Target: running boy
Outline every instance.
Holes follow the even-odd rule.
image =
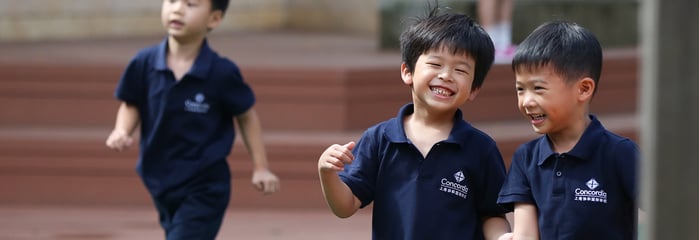
[[[475,98],[494,59],[494,46],[486,32],[470,18],[464,15],[451,13],[439,14],[435,7],[426,18],[419,19],[400,38],[402,55],[401,74],[404,84],[410,87],[413,102],[402,107],[396,117],[380,123],[368,129],[357,143],[335,144],[326,149],[319,158],[318,169],[323,193],[330,208],[337,217],[346,218],[373,202],[373,239],[494,239],[508,231],[509,227],[502,208],[496,204],[497,195],[505,176],[504,164],[500,153],[493,139],[464,121],[459,107]]]
[[[159,213],[160,222],[167,239],[214,239],[218,232],[229,201],[231,186],[230,172],[226,159],[231,150],[235,135],[233,120],[235,118],[254,164],[252,180],[254,186],[265,193],[275,192],[279,187],[279,180],[268,168],[259,119],[253,107],[255,99],[253,92],[243,80],[238,68],[232,61],[218,55],[207,45],[206,34],[221,22],[228,4],[228,0],[163,0],[161,21],[169,36],[158,45],[141,50],[129,63],[116,90],[116,97],[122,101],[118,111],[115,127],[106,141],[107,147],[120,151],[131,145],[133,131],[140,125],[140,152],[137,170],[150,194]]]
[[[634,239],[636,235],[637,210],[636,199],[636,169],[638,158],[637,146],[631,140],[614,134],[605,129],[597,118],[590,114],[590,102],[597,88],[602,66],[602,49],[596,37],[589,31],[575,24],[566,22],[548,22],[535,29],[519,46],[512,63],[515,74],[519,109],[530,122],[535,132],[544,135],[519,147],[514,155],[507,179],[500,192],[498,202],[509,208],[514,208],[514,239]]]

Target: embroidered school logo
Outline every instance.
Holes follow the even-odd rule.
[[[590,190],[593,190],[599,186],[599,183],[593,178],[589,180],[586,184]]]
[[[455,179],[458,183],[462,182],[465,178],[463,172],[461,171],[458,172],[454,174]]]
[[[201,93],[199,93],[195,95],[195,101],[199,103],[203,102],[205,98],[203,94]]]
[[[184,104],[185,110],[186,111],[198,113],[207,113],[209,109],[209,104],[205,102],[205,95],[202,93],[197,93],[194,97],[194,101],[187,99]]]
[[[462,171],[459,171],[455,173],[454,172],[453,176],[456,182],[450,181],[450,180],[446,178],[442,178],[440,182],[441,183],[440,190],[441,191],[453,194],[462,198],[466,199],[467,197],[468,192],[469,188],[464,184],[459,184],[466,179]]]
[[[607,203],[607,193],[602,189],[596,190],[600,185],[598,181],[592,178],[586,182],[587,189],[575,188],[575,201],[581,201],[592,202]]]

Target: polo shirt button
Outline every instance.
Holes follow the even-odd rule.
[[[556,176],[560,177],[561,175],[562,177],[562,172],[561,171],[557,171],[556,174]]]

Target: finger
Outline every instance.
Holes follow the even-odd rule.
[[[354,141],[351,141],[342,146],[345,148],[349,149],[350,151],[353,150],[356,144]]]
[[[321,164],[321,168],[324,169],[328,169],[336,171],[343,171],[344,169],[344,164],[340,163],[342,162],[334,158],[334,162],[330,161],[327,161]]]
[[[271,181],[269,181],[268,183],[267,181],[264,192],[267,194],[270,194],[274,192],[275,187],[273,182]]]
[[[354,157],[351,151],[346,151],[344,152],[339,152],[340,156],[337,157],[338,160],[342,162],[343,165],[350,164],[354,159]]]
[[[125,139],[124,142],[124,146],[127,147],[131,146],[133,143],[133,138],[129,137]]]
[[[263,190],[263,184],[262,182],[257,180],[253,180],[253,182],[252,183],[255,189],[261,191]]]

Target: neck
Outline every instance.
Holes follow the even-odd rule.
[[[548,137],[554,152],[563,153],[571,151],[578,142],[584,133],[586,129],[589,125],[591,121],[587,114],[583,119],[577,121],[565,130],[555,134],[548,134]]]
[[[421,125],[437,127],[441,126],[446,127],[450,129],[453,124],[454,112],[452,111],[438,111],[433,109],[429,109],[415,105],[414,106],[414,111],[412,115],[410,115],[410,121],[417,122],[421,123]]]
[[[173,59],[186,60],[193,60],[196,58],[203,43],[204,39],[201,39],[189,41],[184,41],[170,36],[168,39],[168,56]]]

